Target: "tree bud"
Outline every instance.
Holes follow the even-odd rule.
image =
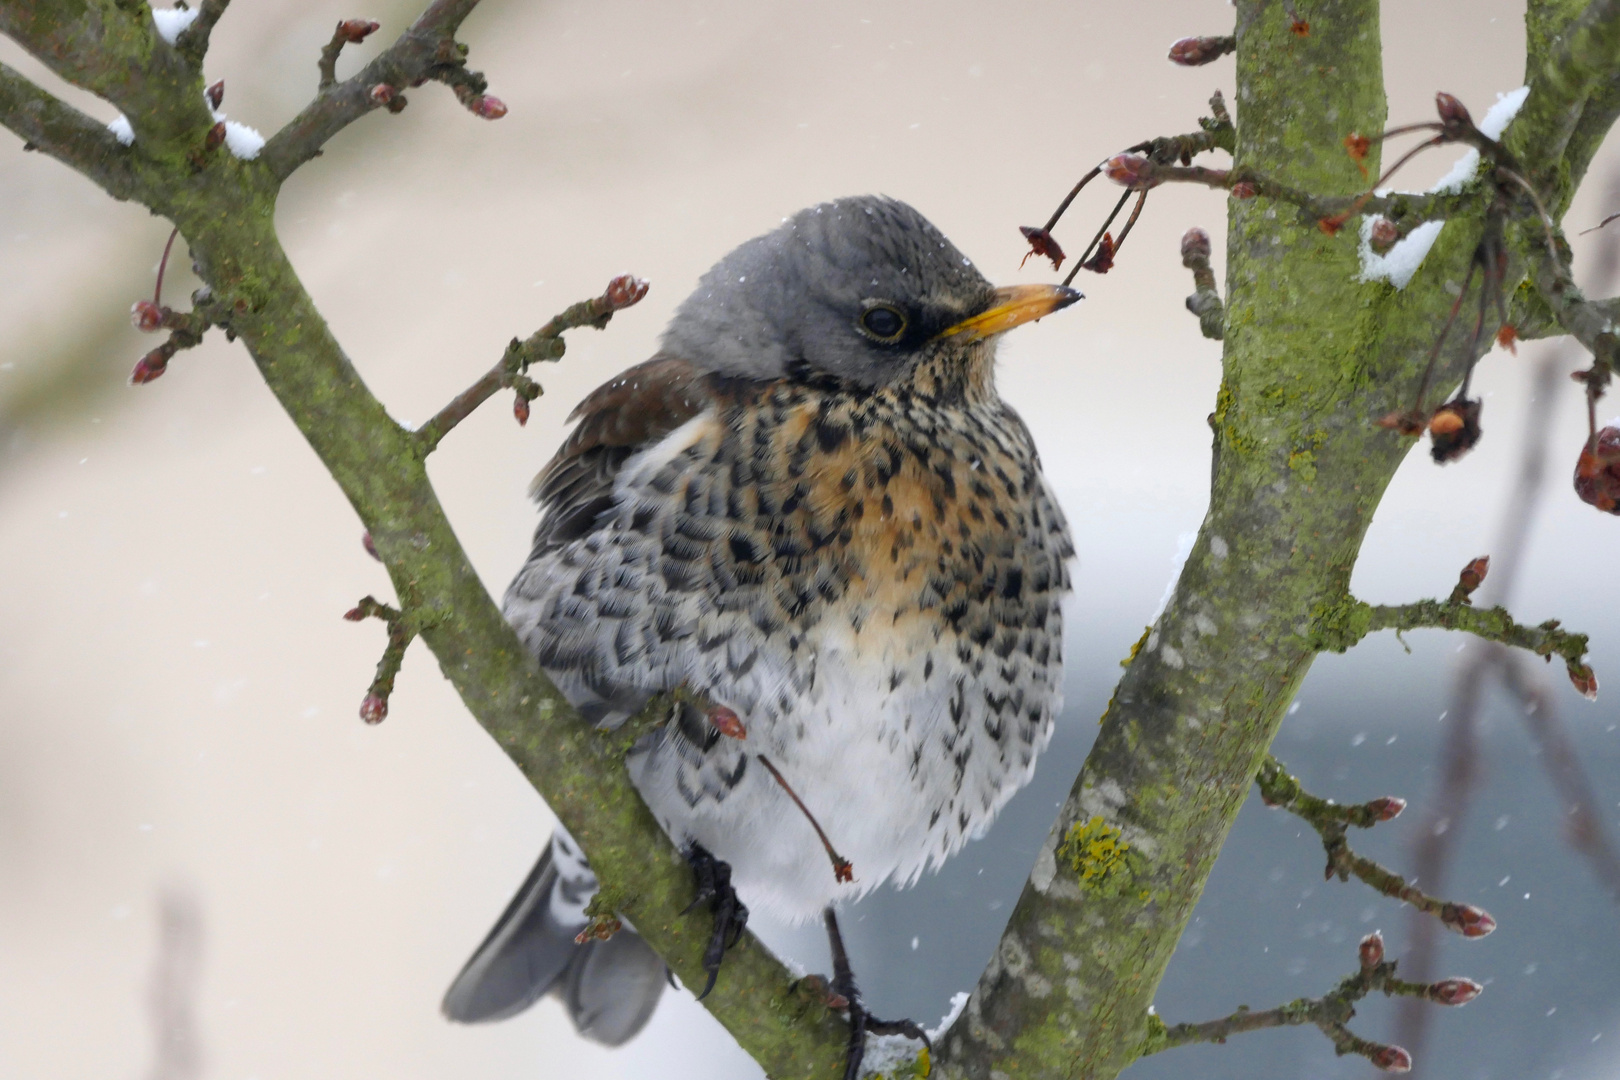
[[[1433,1002],[1449,1006],[1458,1006],[1466,1004],[1479,996],[1483,989],[1481,984],[1465,978],[1450,978],[1432,984],[1428,989],[1428,995]]]
[[[161,328],[163,320],[162,309],[152,301],[140,300],[133,304],[131,310],[131,321],[135,328],[143,332],[154,332]]]
[[[388,703],[386,698],[375,693],[368,693],[362,701],[359,711],[360,718],[368,725],[377,725],[386,718],[388,711]]]
[[[1370,971],[1383,962],[1385,954],[1385,944],[1380,931],[1374,931],[1363,938],[1359,943],[1358,952],[1361,966],[1364,971]]]
[[[1383,1071],[1404,1073],[1410,1071],[1413,1063],[1410,1055],[1405,1049],[1398,1046],[1381,1046],[1371,1054],[1370,1059],[1374,1066]]]
[[[1488,935],[1496,929],[1496,922],[1492,916],[1483,909],[1473,905],[1448,903],[1443,906],[1441,914],[1441,922],[1448,928],[1460,933],[1466,938],[1478,938]]]

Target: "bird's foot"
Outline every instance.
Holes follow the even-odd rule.
[[[829,989],[829,1003],[841,1000],[848,1013],[850,1032],[843,1080],[858,1080],[866,1049],[868,1035],[902,1035],[922,1042],[931,1055],[932,1047],[928,1035],[919,1025],[910,1019],[884,1020],[872,1016],[865,1008],[851,969],[834,911],[830,907],[823,913],[832,954],[834,973]]]
[[[713,989],[726,950],[736,945],[745,930],[749,913],[731,885],[731,869],[728,863],[717,859],[701,845],[693,843],[686,850],[686,857],[694,873],[696,894],[687,911],[700,902],[707,901],[714,918],[713,934],[702,958],[702,966],[708,977],[704,990],[697,996],[700,1001]]]

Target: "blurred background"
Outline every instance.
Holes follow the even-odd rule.
[[[686,993],[669,993],[645,1036],[616,1053],[579,1041],[554,1001],[500,1025],[458,1029],[439,1018],[438,997],[526,872],[552,825],[541,800],[467,714],[421,645],[411,648],[386,724],[367,729],[355,714],[384,641],[380,624],[345,624],[342,611],[388,581],[360,546],[360,525],[238,348],[213,335],[150,387],[124,385],[132,363],[156,342],[130,329],[129,304],[147,294],[169,225],[123,203],[0,135],[0,1020],[0,1073],[13,1078],[617,1077],[744,1078],[760,1073]],[[521,430],[500,398],[459,428],[430,461],[440,498],[496,596],[525,555],[534,515],[523,493],[582,394],[652,351],[664,320],[710,262],[799,207],[836,195],[879,191],[912,201],[998,282],[1047,279],[1045,266],[1023,267],[1018,224],[1040,224],[1082,170],[1141,137],[1193,130],[1212,89],[1232,90],[1232,60],[1189,71],[1163,61],[1172,38],[1231,30],[1224,0],[1054,3],[485,0],[461,35],[511,114],[493,125],[473,118],[441,86],[412,91],[408,110],[358,122],[287,185],[278,224],[298,270],[371,387],[399,419],[419,423],[553,313],[627,270],[651,279],[652,292],[604,333],[574,332],[564,362],[535,372],[547,391]],[[1199,337],[1176,244],[1189,225],[1225,235],[1222,198],[1200,189],[1158,190],[1114,272],[1083,279],[1087,302],[1005,341],[999,384],[1033,429],[1080,548],[1068,643],[1068,708],[1037,777],[985,838],[913,891],[876,893],[845,919],[872,1008],[932,1024],[978,976],[1090,740],[1125,653],[1154,615],[1204,509],[1219,345]],[[1615,692],[1587,705],[1553,668],[1533,708],[1488,686],[1470,726],[1480,763],[1467,812],[1441,790],[1458,672],[1475,671],[1479,646],[1455,635],[1413,633],[1409,653],[1388,634],[1315,664],[1276,748],[1316,793],[1348,801],[1398,793],[1413,806],[1356,846],[1407,871],[1423,836],[1450,837],[1446,896],[1489,907],[1502,927],[1483,942],[1439,941],[1439,973],[1475,976],[1488,992],[1465,1010],[1434,1010],[1420,1057],[1433,1077],[1620,1078],[1620,914],[1592,861],[1568,845],[1571,802],[1547,779],[1547,719],[1556,716],[1592,787],[1586,834],[1620,819],[1620,751]],[[1486,440],[1445,470],[1414,453],[1377,514],[1353,587],[1374,603],[1445,594],[1468,558],[1502,549],[1504,522],[1525,526],[1513,602],[1522,622],[1557,617],[1593,635],[1593,665],[1606,682],[1620,677],[1620,618],[1605,567],[1620,524],[1576,501],[1568,477],[1585,431],[1571,351],[1535,343],[1482,364]],[[1358,884],[1325,883],[1315,837],[1250,800],[1163,985],[1157,1011],[1170,1023],[1321,994],[1353,967],[1356,939],[1381,926],[1397,958],[1411,940],[1405,910]],[[225,112],[270,134],[310,98],[317,53],[340,17],[380,18],[377,42],[344,51],[345,76],[414,17],[419,0],[260,0],[234,7],[216,30],[208,77],[226,79]],[[1391,0],[1383,23],[1391,123],[1430,118],[1435,90],[1456,93],[1477,115],[1523,80],[1522,5],[1501,0]],[[1371,1072],[1307,1029],[1169,1052],[1134,1066],[1132,1077],[1337,1077]],[[1605,235],[1572,236],[1620,207],[1620,156],[1606,147],[1567,220],[1585,281],[1601,271]],[[820,932],[759,925],[766,938],[811,971],[827,968]],[[1513,495],[1528,434],[1552,447],[1544,498]],[[1075,254],[1114,195],[1089,190],[1057,234]],[[60,84],[8,42],[0,57],[108,121],[113,109]],[[1366,1038],[1394,1040],[1395,1011],[1370,1001],[1354,1026]],[[1446,172],[1453,153],[1421,158],[1402,183],[1417,188]],[[194,285],[180,251],[164,294],[178,304]]]

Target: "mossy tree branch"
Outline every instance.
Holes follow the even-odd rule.
[[[386,681],[411,634],[420,635],[472,713],[518,765],[588,852],[603,886],[600,903],[626,915],[687,983],[702,979],[701,957],[712,927],[703,912],[681,915],[693,895],[690,873],[630,784],[621,760],[642,719],[607,737],[594,732],[536,668],[473,570],[427,479],[423,441],[394,422],[365,386],[297,276],[274,233],[274,208],[281,181],[339,129],[365,112],[349,91],[372,78],[398,78],[403,85],[462,50],[449,36],[474,4],[441,0],[357,78],[326,92],[271,140],[257,160],[241,160],[226,152],[198,155],[213,119],[202,106],[201,70],[155,36],[144,5],[8,0],[0,4],[0,28],[36,53],[51,52],[53,70],[125,107],[137,136],[133,146],[117,148],[113,172],[97,168],[98,155],[111,154],[107,133],[15,75],[0,84],[0,123],[26,139],[52,135],[54,153],[118,196],[140,201],[179,226],[206,287],[209,317],[244,342],[260,373],[354,507],[393,581],[399,608],[373,607],[390,625],[390,644],[377,674]],[[848,1026],[813,995],[795,992],[788,972],[763,948],[753,943],[729,953],[724,974],[705,1004],[772,1076],[826,1076],[841,1067]]]
[[[1331,0],[1313,5],[1307,33],[1299,33],[1281,0],[1239,0],[1237,7],[1237,139],[1233,165],[1225,173],[1161,167],[1159,179],[1196,180],[1227,191],[1246,178],[1253,186],[1229,202],[1223,379],[1213,416],[1214,470],[1208,514],[1167,607],[1127,666],[1083,771],[1064,805],[992,962],[939,1055],[946,1075],[1111,1078],[1153,1041],[1152,994],[1293,693],[1322,647],[1315,612],[1347,609],[1373,620],[1346,595],[1348,582],[1373,511],[1411,443],[1372,427],[1384,404],[1412,399],[1454,298],[1498,196],[1491,185],[1472,185],[1453,197],[1403,209],[1404,218],[1433,213],[1449,222],[1405,289],[1361,281],[1353,230],[1331,235],[1318,224],[1325,210],[1355,202],[1367,182],[1345,150],[1345,136],[1385,127],[1377,6],[1373,0]],[[1594,94],[1608,27],[1607,5],[1586,5],[1570,25],[1582,27],[1579,43],[1567,32],[1530,66],[1584,65],[1585,74],[1544,75],[1531,91],[1548,119],[1516,124],[1520,155],[1549,154],[1568,162],[1570,191],[1584,168],[1571,134],[1539,130]],[[1107,889],[1095,888],[1057,856],[1075,828],[1110,831],[1125,854]],[[1544,244],[1543,225],[1514,209],[1501,280],[1517,284]],[[1453,385],[1478,356],[1456,348],[1438,356],[1431,385]],[[1423,613],[1478,629],[1506,630],[1492,615],[1468,610]],[[1543,198],[1559,214],[1567,198]],[[1377,146],[1363,164],[1377,170]]]

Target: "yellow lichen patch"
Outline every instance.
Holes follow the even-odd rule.
[[[1121,839],[1122,830],[1106,823],[1102,817],[1095,816],[1088,821],[1072,823],[1057,850],[1058,857],[1066,861],[1078,876],[1082,889],[1115,896],[1131,875],[1128,858],[1130,846]]]

